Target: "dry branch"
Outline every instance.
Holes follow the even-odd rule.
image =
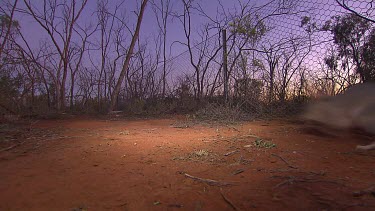
[[[365,195],[371,195],[375,196],[375,186],[373,186],[364,190],[353,192],[353,196],[357,197]]]
[[[223,193],[221,188],[220,190],[221,196],[222,196],[224,200],[232,209],[238,211],[236,210],[240,210],[226,197]]]
[[[26,141],[24,141],[19,143],[18,143],[6,148],[0,150],[0,152],[8,151],[21,145]]]
[[[299,168],[292,165],[288,163],[290,162],[288,162],[283,158],[280,156],[276,154],[270,154],[273,156],[277,157],[283,161],[283,162],[287,164],[287,166],[294,169],[298,169]]]
[[[239,152],[238,150],[233,150],[235,151],[228,152],[224,154],[224,156],[228,156],[233,154]]]
[[[189,178],[200,182],[207,183],[208,185],[215,186],[225,186],[234,185],[234,184],[226,182],[222,182],[214,180],[201,178],[190,175],[186,173],[184,175]]]

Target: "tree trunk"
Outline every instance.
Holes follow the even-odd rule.
[[[111,97],[111,102],[109,108],[109,112],[113,110],[115,108],[120,90],[122,82],[124,79],[125,75],[128,70],[129,65],[131,57],[133,53],[134,47],[138,38],[141,24],[142,22],[144,11],[146,7],[148,0],[143,0],[138,18],[135,32],[132,38],[130,46],[125,60],[119,77]]]

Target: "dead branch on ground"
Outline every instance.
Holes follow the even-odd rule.
[[[233,150],[235,151],[231,151],[224,154],[224,156],[228,156],[234,154],[234,153],[238,153],[240,151],[238,150]]]
[[[0,153],[6,151],[8,151],[21,145],[26,141],[24,141],[19,143],[18,143],[6,148],[2,149],[0,149]]]
[[[272,176],[272,178],[282,178],[286,179],[282,182],[276,185],[274,188],[278,188],[286,184],[301,183],[328,183],[343,186],[345,186],[346,185],[337,181],[327,180],[323,180],[308,178],[299,178],[292,176]]]
[[[238,211],[236,210],[240,210],[224,195],[221,188],[220,189],[220,193],[224,200],[232,209]]]
[[[227,186],[234,185],[233,183],[223,182],[218,181],[214,180],[201,178],[190,175],[186,173],[184,173],[185,177],[187,177],[196,181],[202,182],[212,186]]]
[[[367,189],[354,192],[353,191],[353,196],[358,197],[365,195],[371,195],[375,196],[375,186],[374,186],[367,188]]]
[[[299,168],[292,165],[283,158],[280,156],[276,154],[271,153],[273,154],[270,155],[277,157],[282,160],[286,165],[287,163],[287,166],[294,169],[298,169]]]

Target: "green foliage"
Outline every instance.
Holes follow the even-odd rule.
[[[127,109],[129,111],[132,113],[137,114],[142,114],[144,111],[146,103],[146,101],[142,99],[134,99],[129,105]]]
[[[348,55],[353,54],[355,49],[350,49],[353,47],[359,47],[358,45],[363,41],[366,34],[369,30],[371,26],[369,22],[353,14],[342,16],[338,16],[334,17],[335,22],[332,28],[332,32],[334,36],[334,42],[339,46],[339,50],[342,55]]]
[[[4,15],[0,15],[0,30],[4,30],[3,29],[8,27],[11,20],[10,16],[5,14],[6,15],[2,14]],[[19,28],[20,26],[18,21],[16,20],[12,20],[12,22],[11,27],[15,28]]]
[[[185,79],[180,79],[179,82],[178,89],[177,87],[176,93],[179,99],[183,100],[187,98],[189,98],[193,95],[191,91],[191,89],[190,82],[188,77],[183,78]]]
[[[246,39],[254,43],[260,40],[260,38],[264,36],[268,30],[268,29],[265,23],[261,20],[260,19],[259,15],[255,15],[254,17],[249,15],[246,16],[242,18],[235,18],[234,21],[229,24],[231,33],[237,33],[241,35]]]
[[[17,108],[16,99],[20,96],[19,89],[21,85],[21,77],[19,76],[13,78],[8,74],[4,73],[0,74],[0,104],[7,110],[9,110],[15,113]]]
[[[265,67],[262,61],[259,59],[254,58],[252,61],[252,65],[255,67],[257,67],[261,69],[261,70],[265,70]]]
[[[338,67],[338,59],[336,55],[331,55],[324,58],[325,65],[326,64],[329,68],[331,70],[336,70]]]
[[[312,22],[311,17],[307,16],[303,16],[305,17],[302,17],[301,24],[300,26],[304,28],[307,33],[312,33],[312,32],[320,30],[319,29],[319,27],[318,27],[316,22]]]
[[[10,97],[14,97],[18,96],[18,89],[20,85],[20,81],[19,78],[11,78],[10,76],[4,75],[0,77],[0,88],[1,94],[2,92],[1,98],[5,97],[6,98]]]
[[[276,143],[275,145],[274,143],[269,141],[265,141],[259,138],[257,138],[253,143],[255,147],[260,148],[265,148],[270,149],[276,147]]]
[[[345,66],[349,60],[355,67],[357,72],[360,76],[362,81],[375,81],[375,75],[375,29],[370,22],[354,14],[348,14],[341,16],[334,16],[319,29],[323,31],[328,31],[332,33],[334,42],[337,49],[337,56],[333,55],[325,58],[325,64],[332,70],[337,69],[339,60],[343,61],[342,65]],[[306,25],[310,24],[311,18],[306,17],[301,20],[301,25]]]
[[[5,14],[0,14],[0,40],[2,43],[5,39],[6,43],[10,40],[10,37],[14,37],[20,31],[18,30],[20,26],[18,21],[14,20],[11,20],[10,16],[9,16]],[[1,54],[2,58],[0,58],[0,71],[2,71],[2,66],[7,63],[11,60],[10,57],[9,57],[2,55]],[[7,50],[5,49],[0,49],[0,52]],[[10,23],[11,23],[10,27],[10,31],[9,28],[8,28]],[[8,35],[8,30],[9,30],[9,34]],[[7,46],[4,47],[7,48]]]
[[[237,97],[243,97],[249,99],[250,99],[253,101],[259,101],[263,85],[263,82],[260,80],[250,78],[246,77],[246,78],[237,79],[234,88],[235,88],[235,92]]]
[[[364,77],[369,79],[370,80],[374,81],[375,79],[375,28],[373,28],[368,38],[367,42],[363,45],[362,51],[363,67],[362,65],[363,71],[363,72],[365,75]]]
[[[302,18],[301,23],[301,27],[302,27],[308,24],[309,22],[310,24],[311,18],[312,17],[305,16],[303,17]]]
[[[0,38],[4,39],[4,37],[8,29],[10,22],[12,22],[10,26],[10,36],[17,34],[18,30],[16,30],[20,28],[20,25],[18,21],[13,19],[12,21],[10,17],[11,16],[9,16],[5,14],[1,15],[0,13],[0,34],[1,34]]]
[[[148,101],[145,105],[143,110],[143,114],[154,116],[152,115],[160,115],[174,113],[177,109],[177,99],[167,98],[163,100],[156,100]]]

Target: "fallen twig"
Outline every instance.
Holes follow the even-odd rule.
[[[8,151],[21,145],[26,141],[22,141],[24,142],[21,142],[6,148],[0,150],[0,152]]]
[[[241,155],[241,156],[238,162],[240,163],[238,164],[242,164],[245,165],[249,164],[255,160],[249,159],[251,160],[243,158],[243,155]]]
[[[233,154],[239,152],[238,150],[235,150],[224,154],[224,156],[228,156]]]
[[[124,112],[122,111],[113,111],[109,112],[109,114],[119,114]]]
[[[343,152],[340,154],[351,155],[355,155],[369,157],[375,157],[375,155],[368,153],[365,151],[356,151],[352,152]]]
[[[226,197],[223,193],[221,188],[220,190],[221,196],[222,196],[224,200],[232,209],[238,211],[236,210],[240,210]]]
[[[273,154],[270,155],[277,157],[283,161],[283,162],[287,164],[287,166],[294,169],[298,169],[299,168],[292,165],[283,158],[280,156],[276,154],[271,153]]]
[[[231,183],[225,182],[221,182],[214,180],[201,178],[190,175],[186,173],[184,173],[185,176],[194,180],[206,183],[209,185],[214,186],[225,186],[234,185]]]
[[[275,189],[280,187],[286,184],[291,184],[295,181],[296,181],[294,177],[289,177],[288,179],[280,183],[279,183],[274,187]]]
[[[278,188],[286,184],[301,183],[328,183],[343,186],[345,186],[345,184],[336,181],[326,180],[322,180],[307,178],[299,178],[292,176],[273,176],[270,178],[285,178],[287,179],[277,185],[273,188]]]
[[[259,138],[261,137],[251,134],[247,134],[249,135],[245,135],[242,137],[250,137],[255,138]]]
[[[238,132],[240,132],[240,130],[233,126],[228,126],[229,128],[234,130]]]
[[[353,192],[353,196],[358,197],[365,195],[371,195],[375,196],[375,186],[373,186],[364,190]]]
[[[244,170],[242,169],[239,169],[235,170],[233,173],[232,171],[232,175],[236,175],[244,172]]]

